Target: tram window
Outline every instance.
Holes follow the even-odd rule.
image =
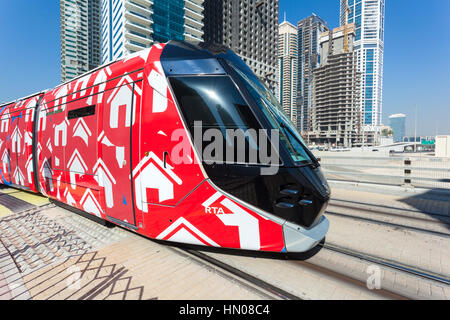
[[[254,115],[236,88],[234,84],[228,76],[199,76],[195,77],[180,77],[171,79],[171,83],[189,126],[193,128],[195,121],[202,121],[203,127],[233,129],[259,129],[260,127]]]
[[[309,152],[304,141],[293,124],[284,112],[282,107],[267,87],[257,79],[255,75],[245,66],[242,68],[238,67],[230,61],[229,64],[236,72],[241,79],[256,102],[274,128],[278,129],[280,133],[280,142],[285,145],[290,154],[291,157],[295,162],[304,164],[313,163],[314,156]]]
[[[202,136],[202,144],[203,158],[206,162],[234,164],[242,163],[249,164],[261,164],[258,152],[252,154],[252,151],[259,151],[262,139],[268,140],[268,136],[261,136],[261,127],[251,109],[247,104],[231,79],[227,76],[188,76],[186,77],[171,77],[170,81],[176,97],[193,137],[197,140],[196,133],[201,132]],[[211,144],[217,143],[219,145],[223,145],[223,149],[219,148],[212,153],[206,152],[211,150]],[[240,140],[234,134],[244,133],[245,137]],[[265,141],[264,146],[271,145]],[[201,121],[201,129],[197,126]],[[227,153],[230,149],[234,152]]]
[[[95,105],[92,105],[92,106],[81,108],[74,110],[69,111],[68,114],[68,118],[69,120],[79,118],[95,115]]]

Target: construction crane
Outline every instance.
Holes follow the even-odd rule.
[[[344,53],[348,53],[349,49],[349,19],[350,9],[348,5],[348,0],[343,0],[343,4],[345,9],[345,16],[344,35]]]

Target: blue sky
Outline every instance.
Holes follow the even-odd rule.
[[[415,103],[418,107],[418,134],[423,135],[435,135],[437,126],[439,134],[450,134],[450,0],[429,0],[425,1],[411,0],[386,0],[384,71],[383,123],[388,124],[388,116],[397,113],[404,113],[408,115],[407,134],[414,135]],[[286,12],[287,20],[296,25],[298,21],[314,13],[318,15],[327,22],[330,28],[339,27],[339,0],[280,0],[280,21],[284,21],[284,12]]]
[[[0,0],[0,38],[2,42],[0,53],[0,101],[9,101],[38,91],[56,86],[60,81],[60,21],[59,0]]]
[[[414,104],[418,105],[419,123],[418,132],[422,135],[435,135],[437,125],[439,134],[450,134],[450,0],[429,0],[425,2],[408,0],[386,0],[386,16],[384,76],[384,122],[387,123],[387,116],[394,113],[404,113],[409,115],[407,133],[411,135],[414,131]],[[2,42],[0,53],[0,101],[7,101],[55,86],[60,82],[60,23],[59,0],[1,0],[0,8],[0,38]],[[280,16],[282,20],[286,11],[287,20],[295,24],[300,20],[313,12],[322,17],[333,28],[338,26],[339,12],[339,0],[280,0]]]

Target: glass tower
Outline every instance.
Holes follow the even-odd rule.
[[[394,142],[402,142],[404,137],[406,136],[406,115],[404,114],[398,114],[394,115],[389,116],[389,125],[393,131],[394,133]]]
[[[348,7],[348,23],[355,23],[356,31],[355,45],[354,49],[357,56],[357,61],[358,71],[362,73],[362,86],[361,95],[362,119],[365,131],[379,131],[381,127],[382,115],[383,83],[383,64],[384,42],[385,8],[385,0],[340,0],[341,4],[340,9],[340,18],[341,26],[345,25],[346,21],[346,11]]]
[[[101,35],[102,63],[113,61],[127,55],[149,47],[155,43],[163,43],[173,40],[202,41],[203,37],[203,4],[204,0],[101,0]]]
[[[164,43],[170,40],[184,40],[184,16],[185,12],[184,7],[184,0],[161,0],[157,1],[154,1],[153,8],[153,40],[156,42]]]

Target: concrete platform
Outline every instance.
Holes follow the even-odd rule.
[[[219,272],[208,266],[177,252],[174,248],[156,243],[119,228],[107,228],[89,220],[57,207],[23,213],[14,213],[12,207],[5,209],[1,207],[0,235],[0,299],[62,300],[67,299],[146,300],[150,299],[173,300],[259,300],[268,298],[247,286],[224,272]],[[45,203],[43,197],[38,201],[29,195],[20,193],[19,199],[30,198],[36,203]],[[19,193],[10,192],[7,194],[16,197]]]
[[[121,228],[108,228],[68,211],[51,205],[45,198],[11,189],[2,189],[0,195],[0,251],[0,299],[35,300],[90,299],[124,300],[146,300],[150,299],[171,300],[254,300],[275,298],[265,294],[233,276],[179,252],[178,249],[143,238]],[[356,274],[361,264],[351,266],[345,257],[332,257],[322,253],[306,261],[312,265],[306,266],[300,262],[218,254],[223,261],[306,299],[370,299],[389,298],[348,280],[349,275],[344,276],[346,268]],[[450,239],[418,234],[355,221],[351,223],[347,220],[334,216],[327,240],[339,245],[378,256],[397,260],[445,275],[450,275]],[[434,212],[444,215],[448,214],[448,201],[442,198],[424,194],[394,193],[380,188],[372,192],[348,186],[340,188],[333,186],[333,198],[379,206],[424,212]],[[383,288],[395,287],[414,291],[418,299],[450,299],[450,289],[418,281],[410,281],[397,276],[395,272],[385,271],[383,275]],[[336,274],[316,270],[319,261],[329,270],[334,270]],[[359,270],[363,278],[367,276],[365,270]]]

